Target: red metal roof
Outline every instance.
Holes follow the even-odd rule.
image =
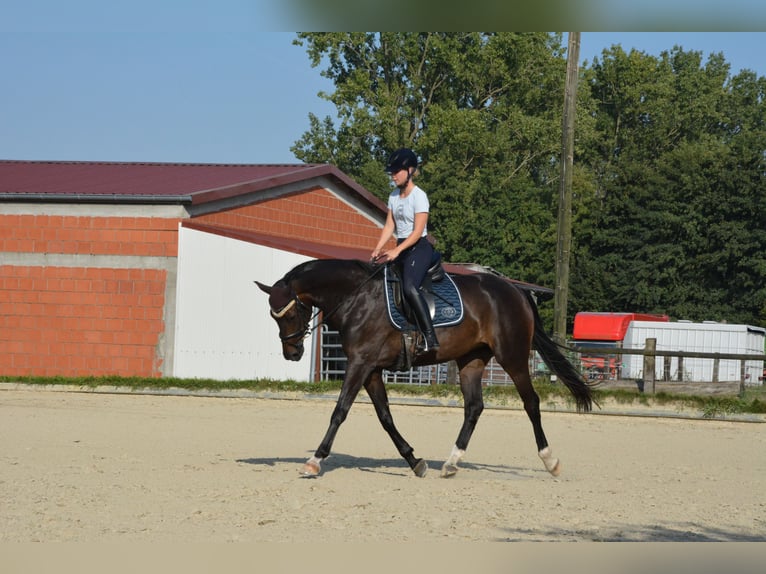
[[[187,228],[231,238],[320,259],[332,258],[369,260],[370,252],[369,246],[356,248],[336,246],[305,240],[281,237],[247,230],[237,230],[214,225],[200,223],[193,220],[184,220],[181,225]],[[495,274],[523,289],[535,292],[539,301],[545,301],[553,297],[553,290],[545,287],[509,278],[490,268],[475,264],[443,262],[444,269],[449,273],[462,275],[483,272]]]
[[[335,167],[328,164],[203,164],[0,160],[0,201],[51,202],[77,203],[94,202],[125,203],[158,203],[201,204],[271,189],[280,186],[325,177],[332,179],[346,186],[373,209],[386,213],[386,204]],[[292,242],[261,234],[220,229],[184,221],[184,225],[210,232],[236,236],[241,239],[307,254],[318,258],[331,257],[366,259],[370,249],[341,248],[306,242]],[[450,273],[497,272],[472,264],[444,264]],[[522,287],[536,291],[542,300],[552,297],[551,289],[506,278]]]
[[[666,315],[657,315],[634,313],[588,312],[577,312],[574,319],[573,340],[607,341],[622,341],[631,321],[658,321],[667,322],[670,318]]]
[[[192,220],[184,220],[181,225],[186,228],[231,238],[280,250],[299,254],[319,259],[335,258],[369,260],[371,249],[364,247],[356,248],[331,245],[323,243],[300,239],[281,237],[264,233],[205,224]]]
[[[31,161],[0,160],[0,201],[51,201],[82,202],[87,201],[134,202],[142,200],[152,203],[157,201],[199,204],[325,176],[342,182],[378,209],[384,209],[386,205],[334,166],[326,164],[205,164]]]

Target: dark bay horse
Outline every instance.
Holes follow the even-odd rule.
[[[285,360],[299,361],[304,351],[303,340],[311,330],[312,306],[321,310],[326,324],[339,332],[342,346],[348,360],[345,377],[326,433],[315,453],[302,467],[303,476],[317,476],[321,471],[321,462],[329,455],[336,435],[360,389],[365,388],[373,404],[380,422],[399,452],[417,476],[424,476],[428,468],[424,459],[414,457],[413,449],[395,428],[381,371],[396,365],[402,351],[402,333],[391,325],[385,309],[384,278],[379,266],[355,260],[314,260],[296,266],[271,287],[257,282],[260,289],[269,294],[270,313],[278,325]],[[574,368],[545,332],[531,294],[496,275],[481,272],[468,275],[456,275],[452,278],[463,296],[464,320],[456,326],[438,329],[439,349],[414,359],[413,366],[456,360],[459,371],[460,386],[464,399],[464,420],[449,457],[442,467],[442,477],[455,475],[484,406],[481,381],[484,368],[493,356],[512,379],[533,427],[538,454],[547,470],[556,477],[560,471],[560,461],[553,456],[542,428],[539,397],[532,385],[528,363],[531,350],[535,349],[550,369],[573,395],[578,411],[591,411],[593,401],[589,384]]]

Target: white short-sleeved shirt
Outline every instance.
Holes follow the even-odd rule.
[[[413,232],[416,213],[428,213],[430,207],[428,198],[425,192],[416,185],[405,198],[401,198],[399,189],[394,190],[390,195],[388,199],[388,209],[391,211],[395,225],[395,237],[398,239],[405,239]],[[423,231],[422,236],[427,236],[427,224]]]

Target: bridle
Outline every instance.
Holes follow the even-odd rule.
[[[299,337],[301,341],[306,338],[311,334],[324,322],[338,310],[338,309],[350,299],[345,299],[336,305],[332,310],[325,314],[322,320],[312,327],[310,325],[322,311],[319,310],[311,316],[311,307],[304,303],[291,287],[291,300],[285,305],[277,311],[271,309],[270,313],[275,320],[281,319],[292,307],[297,307],[298,318],[304,326],[300,329],[288,335],[280,335],[280,338],[283,343],[295,338]],[[385,267],[385,265],[376,265],[372,273],[356,287],[350,300],[354,300],[359,290]],[[308,317],[303,321],[301,315],[302,310],[308,312]]]
[[[307,311],[311,316],[311,307],[307,306],[298,296],[293,290],[292,297],[290,301],[278,311],[270,310],[272,317],[276,320],[280,319],[293,307],[297,307],[298,318],[304,326],[300,329],[288,335],[280,335],[281,342],[286,342],[297,337],[301,340],[305,339],[313,330],[309,326],[312,321],[319,313],[319,310],[315,315],[308,317],[304,322],[301,316],[301,311]]]

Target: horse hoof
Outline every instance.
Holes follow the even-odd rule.
[[[426,475],[428,468],[426,461],[421,458],[417,463],[413,469],[415,475],[422,478]]]
[[[453,476],[457,473],[458,469],[457,465],[445,463],[442,468],[440,477],[445,478],[449,478]]]
[[[312,478],[317,477],[320,473],[320,464],[310,461],[304,464],[300,472],[300,476],[307,478]]]
[[[560,460],[554,457],[549,447],[546,447],[537,453],[543,462],[546,469],[552,475],[556,477],[560,474],[561,470],[561,465]]]

